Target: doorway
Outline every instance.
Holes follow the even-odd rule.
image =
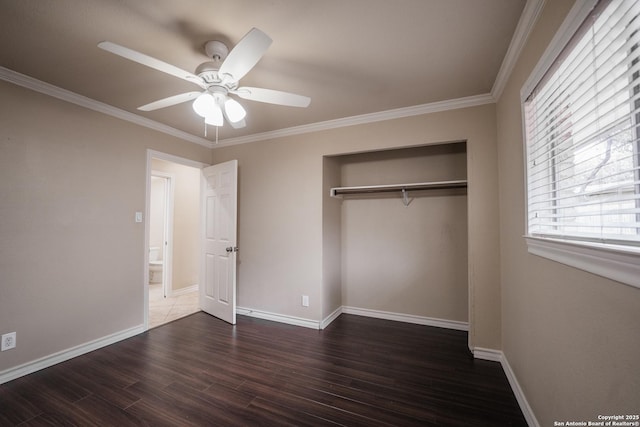
[[[200,263],[200,177],[203,164],[162,153],[149,150],[147,156],[147,186],[145,236],[145,261],[144,314],[145,328],[149,329],[191,314],[200,310],[198,286]]]

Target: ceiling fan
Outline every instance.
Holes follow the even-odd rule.
[[[130,60],[190,82],[200,87],[202,91],[192,91],[172,96],[138,107],[141,111],[151,111],[193,100],[193,110],[203,118],[206,124],[219,127],[223,125],[225,119],[235,128],[241,128],[245,126],[246,111],[241,104],[229,95],[235,95],[244,99],[261,102],[294,107],[308,107],[311,98],[301,95],[269,89],[239,86],[239,80],[247,74],[257,63],[272,43],[272,39],[258,28],[252,28],[231,51],[220,41],[208,41],[205,45],[205,52],[211,60],[198,65],[194,74],[144,54],[108,41],[102,41],[97,45],[102,49]]]

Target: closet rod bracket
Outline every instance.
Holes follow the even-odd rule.
[[[403,203],[405,207],[408,207],[412,200],[409,199],[408,195],[408,191],[404,188],[401,189],[403,198]]]

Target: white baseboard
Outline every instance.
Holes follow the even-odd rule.
[[[501,363],[504,357],[503,352],[499,350],[490,349],[478,347],[474,347],[472,351],[474,358],[484,360],[495,361]]]
[[[498,350],[475,347],[473,350],[474,357],[478,359],[501,362],[500,363],[512,389],[529,427],[540,427],[540,425],[532,410],[516,377],[510,366],[506,357],[502,351]]]
[[[320,325],[320,329],[324,329],[343,313],[343,306],[339,307],[335,310],[328,316],[324,319],[322,321]]]
[[[469,331],[469,326],[467,322],[442,319],[406,314],[367,309],[354,307],[344,306],[342,308],[342,313],[382,319],[422,325],[439,327],[464,331]]]
[[[139,325],[83,344],[52,354],[18,366],[0,372],[0,384],[4,383],[63,362],[78,356],[115,343],[122,340],[135,336],[145,331],[144,325]]]
[[[522,390],[516,377],[510,366],[506,357],[502,354],[501,364],[521,409],[527,422],[530,427],[540,427],[540,425]]]
[[[308,319],[268,312],[245,307],[238,307],[236,309],[237,314],[283,323],[298,326],[314,329],[320,329],[320,322]]]
[[[190,286],[174,290],[170,290],[168,297],[173,297],[193,292],[198,291],[199,287],[198,288],[198,284],[195,284]]]
[[[320,322],[313,320],[275,313],[258,310],[246,307],[238,307],[236,309],[237,314],[299,326],[315,329],[324,329],[332,322],[343,313],[395,321],[459,330],[468,331],[468,323],[464,322],[398,313],[344,306],[339,307],[328,316]]]

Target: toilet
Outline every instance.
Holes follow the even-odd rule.
[[[149,283],[162,283],[163,261],[161,258],[162,252],[160,247],[150,247],[149,252]]]

